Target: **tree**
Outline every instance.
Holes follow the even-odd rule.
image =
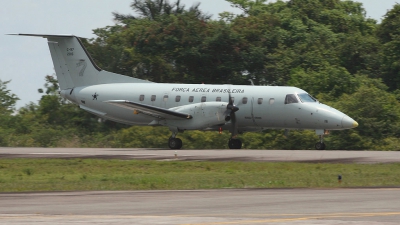
[[[159,16],[142,17],[123,20],[126,24],[123,28],[119,26],[112,28],[99,29],[94,32],[101,35],[92,42],[89,48],[96,60],[100,59],[100,65],[106,65],[103,55],[110,49],[113,57],[108,63],[113,72],[121,72],[126,75],[158,82],[176,82],[205,83],[248,83],[247,79],[242,79],[243,67],[243,58],[247,56],[242,50],[243,46],[239,35],[235,32],[223,21],[215,22],[209,22],[209,17],[199,11],[197,7],[186,10],[181,6],[180,10],[175,10],[173,14],[161,9]],[[154,6],[155,1],[150,5],[145,2],[147,7]],[[137,3],[131,7],[138,7]]]
[[[323,100],[328,100],[333,101],[345,93],[349,94],[353,93],[358,88],[359,84],[357,81],[345,68],[341,67],[325,65],[317,70],[310,69],[306,70],[299,68],[293,69],[291,75],[291,80],[287,83],[290,85],[302,88],[311,94],[315,96],[319,96],[323,97]]]
[[[398,28],[400,24],[400,14],[399,16],[400,10],[400,4],[396,3],[393,7],[393,9],[389,10],[383,17],[383,19],[377,30],[376,29],[376,34],[382,43],[386,43],[392,41],[394,37],[400,35],[400,31]]]
[[[11,130],[14,129],[14,119],[12,114],[14,113],[16,101],[20,99],[8,89],[7,88],[7,84],[11,81],[4,81],[0,80],[0,146],[8,146],[8,143],[7,138]]]
[[[180,4],[180,0],[178,0],[174,3],[170,4],[168,0],[134,0],[131,6],[134,12],[135,12],[140,16],[125,15],[114,12],[113,14],[115,19],[116,20],[125,24],[129,24],[129,20],[143,19],[154,20],[158,20],[165,16],[176,15],[187,13],[195,14],[198,18],[198,19],[207,20],[211,18],[211,16],[205,14],[200,11],[199,8],[200,3],[195,4],[186,11],[185,6]]]
[[[400,104],[397,100],[395,95],[385,91],[385,86],[379,81],[368,79],[370,78],[359,78],[364,84],[357,91],[350,95],[345,94],[339,98],[337,102],[331,103],[333,107],[345,112],[359,123],[359,128],[345,131],[341,131],[336,133],[330,137],[330,141],[334,149],[379,149],[386,144],[385,139],[392,137],[400,138]]]
[[[382,78],[385,83],[392,91],[400,88],[400,51],[400,33],[399,29],[400,23],[400,4],[396,4],[391,10],[387,12],[382,21],[376,32],[377,36],[380,40],[383,45],[382,52],[382,56],[381,54],[383,64],[382,69]]]
[[[263,7],[265,7],[265,3],[268,1],[266,0],[228,0],[226,1],[230,2],[233,7],[241,9],[244,13],[246,15],[255,15],[257,12],[262,11],[263,11]]]
[[[7,89],[7,84],[11,81],[4,81],[0,80],[0,115],[10,115],[15,109],[15,105],[17,100],[19,100],[19,99],[15,94],[11,93],[11,91]]]

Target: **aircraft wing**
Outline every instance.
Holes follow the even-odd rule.
[[[142,113],[146,115],[154,117],[160,119],[193,119],[192,115],[184,113],[177,112],[172,110],[158,107],[130,101],[124,100],[110,100],[104,102],[120,107],[128,109],[133,110],[135,114]]]

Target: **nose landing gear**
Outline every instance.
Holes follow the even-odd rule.
[[[241,149],[242,145],[242,143],[240,139],[235,139],[231,138],[230,140],[229,138],[228,145],[230,149]]]
[[[315,145],[315,149],[318,150],[325,150],[326,146],[323,142],[323,139],[324,135],[319,135],[320,139],[320,142],[317,142]]]

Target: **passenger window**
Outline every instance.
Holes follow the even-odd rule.
[[[201,102],[206,102],[206,96],[202,96],[201,98]]]
[[[248,100],[248,98],[247,97],[243,97],[242,102],[243,104],[247,104]]]
[[[270,98],[269,103],[270,105],[274,104],[275,99],[274,98]]]
[[[156,95],[152,95],[151,97],[151,101],[153,101],[153,103],[156,99]]]
[[[221,101],[221,97],[216,97],[216,101],[220,101],[219,102]]]
[[[168,99],[168,95],[164,95],[163,100],[163,101],[167,101]]]
[[[176,102],[180,102],[181,98],[181,96],[177,95],[179,96],[176,96],[175,100]]]
[[[194,100],[194,96],[189,96],[189,102],[193,102]]]
[[[298,101],[294,94],[287,94],[285,100],[285,104],[299,103],[298,102]]]
[[[258,98],[258,104],[262,104],[263,102],[263,98]]]
[[[144,95],[140,95],[139,97],[139,101],[144,101]]]

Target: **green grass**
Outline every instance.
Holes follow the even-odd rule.
[[[336,164],[292,163],[246,162],[189,162],[177,161],[167,162],[132,160],[70,159],[0,159],[0,192],[41,191],[107,190],[141,190],[160,189],[164,190],[173,189],[207,189],[230,188],[311,188],[396,186],[400,186],[400,163],[386,164]],[[339,185],[337,178],[340,173],[343,178]]]

